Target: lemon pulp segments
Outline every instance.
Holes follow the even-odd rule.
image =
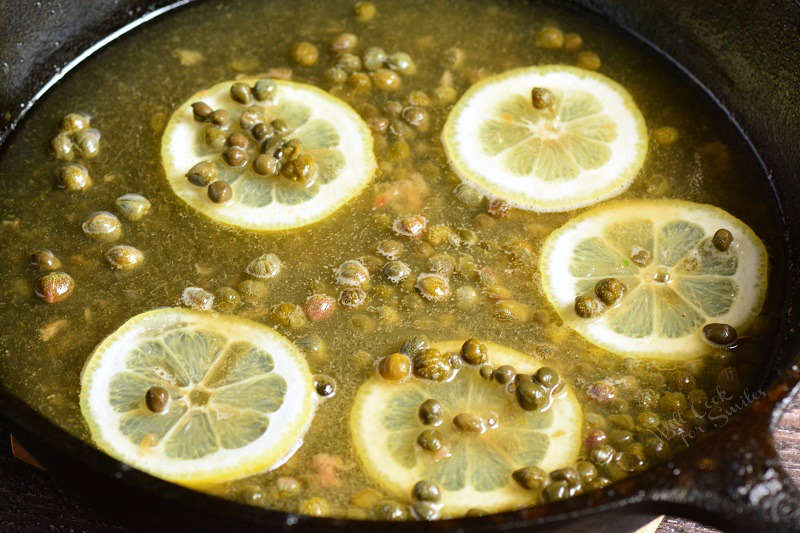
[[[295,346],[270,328],[244,319],[180,309],[163,308],[140,314],[128,321],[99,345],[84,367],[81,379],[81,409],[97,445],[111,456],[161,478],[193,486],[236,479],[278,466],[298,448],[313,415],[314,401],[312,381],[306,362]],[[149,410],[145,401],[146,392],[155,385],[169,392],[170,400],[163,415]]]
[[[573,219],[550,235],[544,246],[540,264],[544,292],[565,322],[588,340],[610,351],[625,355],[667,359],[685,359],[701,355],[710,348],[701,335],[702,326],[710,322],[722,322],[743,330],[749,325],[763,306],[767,285],[767,253],[759,238],[743,222],[717,207],[678,200],[633,200],[611,203],[591,210]],[[576,295],[590,294],[596,282],[609,277],[616,278],[627,287],[621,302],[594,319],[579,318],[573,309]],[[733,242],[727,251],[716,250],[711,241],[715,232],[723,227],[733,234]],[[632,260],[632,256],[643,251],[649,260],[642,266]]]
[[[371,133],[361,118],[344,102],[313,86],[289,81],[273,80],[277,87],[275,98],[243,105],[236,102],[230,96],[231,81],[221,83],[193,95],[172,114],[162,138],[162,161],[168,181],[176,194],[190,206],[216,221],[252,230],[278,230],[304,226],[325,218],[361,191],[373,177],[376,167]],[[304,187],[287,178],[257,175],[252,168],[252,156],[243,167],[230,167],[220,157],[221,150],[210,150],[204,142],[204,124],[194,120],[191,104],[198,101],[204,102],[214,109],[220,108],[229,110],[232,125],[237,125],[244,110],[256,110],[267,123],[276,119],[283,119],[292,131],[285,139],[297,139],[302,143],[304,151],[313,158],[318,168],[318,179],[309,187]],[[233,200],[220,204],[210,201],[205,188],[193,185],[186,178],[187,171],[202,160],[216,163],[220,178],[232,186]],[[252,85],[257,79],[240,80]]]
[[[449,115],[441,135],[447,156],[456,173],[491,196],[503,199],[519,207],[536,211],[565,211],[592,204],[623,192],[630,184],[643,163],[647,150],[647,135],[644,119],[627,91],[614,81],[600,74],[568,66],[555,65],[520,68],[487,78],[473,86],[463,95]],[[535,87],[547,88],[554,94],[556,103],[553,109],[537,110],[531,104],[531,89]]]
[[[548,471],[570,465],[577,459],[582,427],[582,411],[569,387],[542,413],[523,411],[499,384],[481,378],[476,367],[464,367],[452,381],[443,383],[417,379],[396,383],[374,378],[362,385],[357,394],[350,416],[350,426],[356,450],[369,474],[398,498],[407,498],[414,484],[419,480],[435,481],[442,489],[443,514],[456,516],[476,506],[489,511],[505,510],[534,503],[539,495],[523,489],[512,480],[511,473],[522,466],[536,465]],[[419,404],[430,398],[438,400],[444,408],[444,422],[436,429],[443,434],[444,444],[450,456],[446,459],[415,444],[418,434],[432,426],[423,425],[418,416]],[[533,373],[542,365],[537,360],[509,348],[487,342],[490,363],[495,366],[512,364],[518,372]],[[459,434],[452,426],[453,417],[464,412],[483,417],[496,416],[499,425],[481,435]],[[432,344],[441,351],[458,351],[462,343],[453,341]]]

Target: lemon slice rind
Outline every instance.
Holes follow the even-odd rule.
[[[301,446],[303,437],[311,422],[315,406],[312,378],[306,362],[299,350],[287,339],[266,326],[240,318],[176,308],[159,308],[133,317],[99,344],[83,368],[81,378],[80,408],[96,445],[114,458],[163,479],[191,487],[201,487],[237,479],[275,468],[287,460]],[[169,331],[195,331],[200,330],[223,334],[228,340],[227,348],[235,341],[246,342],[268,353],[275,365],[270,373],[281,377],[286,384],[280,407],[268,414],[269,423],[262,435],[243,447],[228,449],[222,447],[214,453],[195,459],[171,459],[164,454],[164,439],[154,446],[134,443],[122,433],[119,426],[122,417],[130,412],[116,413],[109,400],[111,380],[120,373],[128,371],[126,360],[133,349],[143,341],[154,339]],[[147,412],[142,401],[141,412]],[[168,415],[148,414],[154,417]],[[213,373],[214,365],[207,373]],[[180,424],[180,419],[172,428]]]
[[[363,384],[357,393],[350,415],[350,427],[355,449],[366,472],[394,497],[403,500],[408,499],[413,485],[425,477],[418,467],[409,469],[392,460],[392,453],[386,447],[386,434],[380,434],[379,423],[384,404],[398,390],[404,387],[424,388],[424,384],[410,382],[394,383],[375,377]],[[574,463],[580,450],[582,425],[582,410],[573,392],[566,386],[563,395],[555,399],[551,407],[554,423],[542,430],[550,440],[547,452],[538,465],[546,471],[568,466]],[[458,491],[442,490],[442,516],[460,516],[470,509],[476,507],[492,513],[528,506],[538,502],[540,495],[524,489],[511,479],[509,471],[509,483],[501,488],[490,491],[479,491],[468,485]],[[512,365],[519,372],[532,374],[543,364],[537,360],[510,348],[489,342],[484,342],[488,348],[490,363],[495,366]],[[457,341],[434,342],[431,346],[445,352],[459,352],[462,342]],[[502,387],[497,382],[486,386]],[[431,453],[420,450],[420,454]],[[475,371],[468,368],[461,371]],[[529,465],[519,464],[517,468]],[[420,431],[429,427],[421,426]]]
[[[681,200],[620,200],[594,208],[572,219],[549,236],[543,247],[540,266],[543,289],[546,296],[566,324],[592,343],[614,353],[651,359],[682,360],[694,358],[710,351],[712,347],[703,338],[702,325],[712,322],[730,324],[742,333],[749,327],[762,308],[766,296],[768,256],[764,245],[752,230],[740,220],[718,207]],[[605,231],[613,224],[623,224],[627,221],[650,221],[654,226],[654,234],[658,235],[659,229],[674,221],[687,221],[704,231],[701,242],[710,247],[710,239],[719,228],[729,229],[733,236],[730,253],[735,253],[737,263],[735,274],[731,276],[706,275],[705,280],[728,278],[736,289],[734,302],[725,314],[713,315],[705,312],[701,306],[686,300],[691,309],[699,314],[702,320],[692,333],[672,338],[665,337],[654,327],[651,335],[635,338],[618,333],[609,327],[609,321],[614,319],[615,313],[606,313],[595,319],[586,319],[577,316],[574,309],[574,299],[581,291],[578,284],[607,277],[617,277],[622,280],[634,280],[638,285],[646,269],[639,269],[631,264],[620,264],[618,273],[603,273],[593,278],[584,279],[573,277],[570,268],[576,244],[593,238],[606,239]],[[702,277],[673,270],[672,283],[680,283],[682,279],[701,279]],[[659,267],[655,258],[650,269]],[[676,291],[685,299],[678,284]],[[622,300],[622,304],[632,295],[628,294]],[[657,325],[660,318],[654,316]]]
[[[618,195],[627,189],[643,164],[647,152],[648,138],[644,119],[630,95],[621,85],[601,74],[569,66],[552,65],[519,68],[486,78],[468,89],[451,111],[442,132],[442,141],[451,166],[459,177],[485,192],[488,196],[502,199],[517,207],[539,212],[567,211],[590,205]],[[611,158],[599,168],[583,169],[575,179],[543,180],[536,175],[536,171],[524,176],[512,172],[503,164],[505,155],[512,147],[497,154],[489,154],[481,147],[479,130],[488,117],[492,117],[498,104],[511,95],[519,95],[530,104],[530,92],[533,87],[545,87],[558,92],[582,91],[591,94],[602,106],[601,114],[611,118],[616,126],[616,138],[606,144],[610,150]]]
[[[317,183],[319,188],[311,199],[291,205],[274,201],[262,207],[245,205],[236,201],[239,185],[233,184],[233,201],[217,204],[210,201],[205,188],[192,185],[186,178],[186,172],[198,162],[212,159],[209,153],[203,153],[197,141],[202,124],[194,120],[191,104],[201,100],[214,108],[231,109],[236,122],[241,111],[249,107],[265,109],[273,107],[271,101],[259,102],[254,100],[248,105],[239,104],[230,97],[230,86],[237,82],[253,84],[258,78],[223,82],[194,94],[173,113],[163,133],[161,150],[162,162],[168,182],[177,196],[193,208],[215,221],[255,231],[277,231],[305,226],[326,218],[362,191],[374,176],[377,166],[373,150],[373,139],[368,127],[349,105],[320,89],[310,85],[282,80],[273,80],[277,86],[277,108],[286,103],[301,105],[311,112],[304,125],[321,118],[335,127],[339,143],[335,146],[343,155],[343,167],[339,169],[336,178],[326,183]],[[280,177],[262,177],[263,180],[286,180]],[[300,132],[302,126],[286,138],[290,139]]]

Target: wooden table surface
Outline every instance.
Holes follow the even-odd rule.
[[[72,496],[57,488],[47,474],[11,457],[8,431],[0,425],[0,532],[37,532],[46,531],[58,533],[125,531],[121,525],[108,523],[99,518],[90,506],[78,501]],[[800,486],[800,398],[796,398],[784,415],[775,436],[784,465]],[[658,533],[711,532],[716,530],[688,521],[667,516],[658,527]]]

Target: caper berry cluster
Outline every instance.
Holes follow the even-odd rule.
[[[574,309],[576,314],[582,318],[592,318],[600,315],[608,308],[615,306],[622,298],[625,292],[626,288],[624,284],[615,278],[607,278],[598,282],[594,287],[593,294],[577,296],[574,303]]]
[[[90,119],[87,115],[80,113],[68,113],[62,120],[59,132],[52,140],[51,145],[56,158],[60,160],[71,162],[77,157],[83,159],[90,159],[95,157],[99,154],[100,132],[90,127]],[[58,188],[73,191],[82,191],[90,187],[92,183],[88,169],[80,163],[68,163],[60,168],[57,177],[56,184]]]
[[[242,111],[239,121],[240,131],[231,131],[232,123],[230,112],[224,109],[213,109],[205,102],[199,101],[192,104],[193,115],[195,120],[204,124],[203,138],[207,147],[222,151],[221,158],[226,165],[233,168],[244,168],[251,162],[252,171],[259,176],[283,176],[305,187],[311,186],[315,182],[318,170],[316,162],[303,148],[302,143],[297,139],[289,139],[292,130],[286,121],[278,118],[268,122],[257,107],[251,106]],[[210,161],[204,161],[197,164],[187,172],[187,177],[192,184],[208,188],[209,198],[216,203],[222,203],[232,199],[232,189],[227,182],[218,179],[218,170],[216,164]],[[271,79],[260,79],[251,87],[244,83],[238,82],[231,85],[230,92],[231,99],[241,105],[249,105],[254,99],[260,102],[274,102],[277,97],[277,84]]]
[[[69,113],[62,120],[60,131],[52,140],[51,145],[57,159],[65,161],[72,161],[77,157],[90,160],[98,155],[100,147],[100,131],[90,127],[90,117],[81,113]]]

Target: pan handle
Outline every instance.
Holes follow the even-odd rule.
[[[667,476],[662,478],[657,489],[649,493],[648,500],[671,513],[700,521],[728,532],[800,532],[800,491],[782,465],[771,432],[771,415],[774,402],[768,401],[757,401],[737,416],[719,432],[697,442],[679,460],[668,464]]]

